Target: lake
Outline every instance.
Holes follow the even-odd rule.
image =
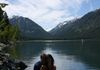
[[[38,40],[34,41],[28,41],[18,42],[16,45],[15,50],[16,50],[15,52],[17,59],[21,60],[27,64],[28,66],[29,67],[25,70],[33,70],[34,64],[41,59],[38,58],[40,58],[40,54],[43,52],[48,53],[46,54],[51,54],[54,58],[55,60],[55,64],[57,68],[57,70],[100,70],[100,42],[99,40],[95,40],[91,41],[92,40],[52,40],[54,41],[50,40]]]

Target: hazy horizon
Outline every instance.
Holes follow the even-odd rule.
[[[79,17],[83,16],[84,15],[90,11],[100,8],[100,0],[38,0],[40,1],[36,0],[23,0],[25,1],[19,0],[0,0],[0,3],[5,3],[9,4],[8,6],[3,9],[7,12],[7,13],[9,17],[12,17],[14,15],[20,16],[27,17],[34,21],[42,27],[47,31],[51,30],[53,28],[58,24],[61,22],[73,19]]]

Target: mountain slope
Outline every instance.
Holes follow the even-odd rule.
[[[10,21],[12,24],[13,25],[18,25],[19,28],[21,33],[21,38],[26,39],[47,39],[48,38],[50,34],[46,32],[43,28],[33,21],[28,18],[16,16],[14,16],[14,17],[10,19]]]
[[[53,36],[59,39],[75,39],[86,38],[84,39],[91,38],[100,38],[100,9],[97,9],[97,10],[87,13],[87,14],[80,18],[75,20],[76,21],[68,21],[63,23],[65,24],[60,27],[58,27],[60,24],[52,30],[49,32],[53,35],[55,35]]]

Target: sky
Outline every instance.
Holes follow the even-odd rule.
[[[13,16],[21,16],[30,18],[32,20],[38,24],[42,27],[47,31],[51,30],[53,28],[58,24],[64,21],[68,21],[73,19],[81,17],[90,11],[100,8],[100,0],[0,0],[0,3],[5,3],[9,4],[8,6],[3,9],[7,12],[7,13],[10,19]]]

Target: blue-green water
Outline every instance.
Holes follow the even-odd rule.
[[[52,54],[55,60],[55,64],[57,68],[57,70],[100,70],[100,41],[75,41],[75,40],[73,41],[69,40],[71,41],[65,40],[67,41],[36,41],[22,42],[18,42],[16,46],[16,55],[18,58],[19,59],[25,62],[28,66],[29,67],[25,70],[33,70],[34,63],[36,63],[39,59],[41,53],[43,52],[47,53]]]

